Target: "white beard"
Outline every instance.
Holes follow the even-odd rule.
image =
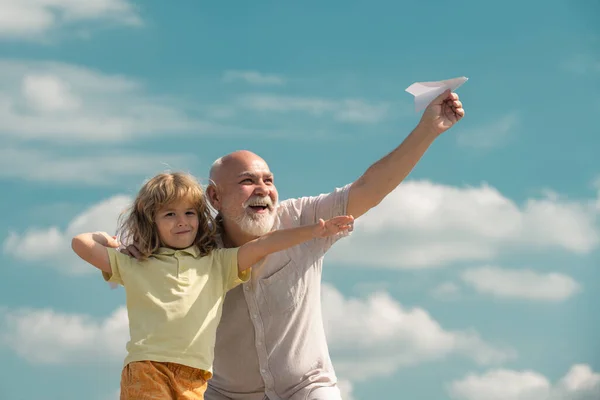
[[[273,201],[268,197],[262,197],[254,196],[245,202],[242,210],[236,210],[240,213],[234,217],[230,217],[231,219],[240,229],[243,233],[253,236],[260,236],[264,235],[272,230],[276,219],[277,199]],[[261,214],[254,213],[249,209],[250,205],[254,205],[256,204],[267,205],[269,208],[267,213]],[[224,213],[231,215],[234,213],[229,213],[229,208],[225,206]]]
[[[261,236],[271,231],[273,227],[275,220],[275,212],[268,212],[270,213],[259,215],[251,215],[247,213],[242,213],[239,217],[235,218],[235,222],[240,228],[244,233],[254,236]]]

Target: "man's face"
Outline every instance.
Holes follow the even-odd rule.
[[[254,236],[260,236],[271,231],[275,220],[276,213],[275,209],[278,201],[278,194],[273,180],[273,176],[265,162],[257,157],[246,157],[228,165],[222,176],[222,181],[219,185],[221,201],[220,212],[224,219],[236,223],[244,233]]]

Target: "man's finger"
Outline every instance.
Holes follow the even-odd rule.
[[[141,255],[142,256],[138,249],[135,246],[131,245],[130,245],[126,247],[129,250],[130,256],[135,258],[137,259],[141,259]]]
[[[452,90],[448,89],[441,94],[433,100],[430,104],[440,104],[449,98],[450,93],[451,95],[451,91]]]

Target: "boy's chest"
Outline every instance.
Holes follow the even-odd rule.
[[[219,296],[222,291],[222,284],[219,278],[219,274],[215,274],[208,263],[189,262],[190,260],[174,258],[168,262],[159,262],[146,266],[142,264],[136,267],[140,270],[132,270],[130,276],[124,277],[126,291],[132,295],[154,298],[162,302],[176,301],[180,299],[196,299],[201,295],[210,297]]]

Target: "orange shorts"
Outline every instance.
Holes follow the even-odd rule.
[[[123,369],[121,377],[121,389],[120,400],[203,400],[207,385],[207,381],[212,376],[210,372],[174,363],[146,361],[128,363]]]

